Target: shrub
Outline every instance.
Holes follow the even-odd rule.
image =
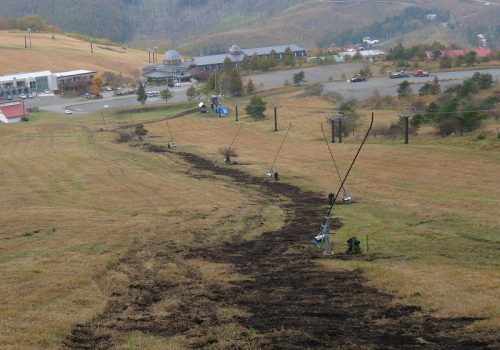
[[[456,132],[458,126],[456,120],[452,118],[448,118],[440,121],[438,125],[438,131],[439,135],[443,136],[443,137],[451,135],[451,134]]]
[[[119,143],[126,143],[130,141],[133,137],[132,134],[124,132],[120,132],[117,136],[116,138],[116,142]]]

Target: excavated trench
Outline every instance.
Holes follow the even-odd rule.
[[[317,251],[304,249],[289,249],[295,246],[306,246],[319,227],[319,223],[325,212],[325,200],[316,194],[282,182],[271,182],[246,174],[231,166],[219,165],[193,154],[179,153],[173,157],[179,156],[192,167],[188,176],[206,177],[211,181],[216,176],[233,182],[244,190],[248,186],[282,207],[286,214],[285,224],[280,230],[265,233],[250,241],[236,239],[209,247],[190,247],[172,243],[159,243],[133,248],[111,269],[127,275],[130,282],[126,288],[119,288],[111,294],[105,311],[86,324],[76,325],[64,340],[64,347],[74,349],[106,349],[121,343],[128,333],[138,332],[166,337],[181,335],[185,337],[188,348],[197,349],[209,348],[296,349],[481,349],[496,347],[473,334],[466,335],[464,328],[475,320],[470,318],[436,318],[422,312],[418,307],[394,304],[392,297],[366,285],[366,280],[359,271],[326,271],[314,262],[322,256]],[[210,262],[230,264],[236,273],[248,278],[224,284],[204,279],[200,273],[186,265],[187,261],[200,258]],[[183,280],[167,280],[143,266],[146,260],[158,267],[173,263],[182,272]],[[239,324],[244,331],[236,332],[222,343],[216,330],[227,324]],[[216,311],[222,307],[242,309],[246,314],[226,319]],[[173,299],[177,300],[166,313],[153,312],[154,304]],[[333,226],[340,227],[339,221],[334,221]]]

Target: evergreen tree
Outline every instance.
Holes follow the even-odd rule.
[[[265,118],[264,111],[265,113],[266,108],[266,104],[261,97],[253,96],[245,109],[248,115],[254,118],[255,119],[261,119]]]
[[[137,102],[138,100],[141,104],[145,104],[147,97],[144,86],[141,82],[137,90]]]
[[[410,84],[407,80],[405,80],[399,84],[398,85],[397,92],[399,97],[402,98],[407,96],[407,95],[411,93],[411,89]]]
[[[290,47],[287,47],[284,52],[283,64],[286,66],[295,66],[295,59],[294,54]]]
[[[243,82],[240,74],[238,70],[233,68],[229,73],[228,78],[227,76],[228,86],[229,90],[232,96],[241,96],[243,92]]]
[[[148,132],[147,128],[146,130],[143,124],[138,124],[135,129],[135,133],[141,141],[142,141],[144,137]]]
[[[299,86],[302,85],[303,82],[305,82],[305,75],[304,71],[301,71],[293,75],[293,83],[295,86]]]
[[[246,89],[247,94],[251,94],[255,91],[255,87],[252,80],[250,78],[247,84]]]

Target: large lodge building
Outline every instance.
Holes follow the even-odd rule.
[[[233,44],[225,54],[202,56],[195,57],[190,60],[183,61],[179,52],[172,50],[165,52],[162,63],[149,65],[142,67],[143,78],[154,80],[188,80],[191,78],[206,78],[208,74],[214,71],[221,70],[225,59],[229,58],[236,67],[240,67],[246,57],[255,57],[262,58],[274,53],[277,59],[283,59],[286,49],[290,48],[295,58],[299,59],[307,57],[307,50],[296,45],[284,45],[245,49],[241,49],[238,45]]]

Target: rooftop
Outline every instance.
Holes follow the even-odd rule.
[[[22,103],[17,101],[15,102],[11,102],[3,104],[0,104],[0,113],[1,113],[7,118],[14,118],[23,116],[27,115],[27,113]]]
[[[48,71],[44,71],[25,73],[16,73],[5,75],[0,75],[0,81],[11,81],[15,79],[20,80],[26,79],[33,78],[43,77],[52,75],[51,71],[46,70]]]
[[[71,71],[55,73],[53,74],[57,77],[68,77],[77,75],[90,74],[94,74],[98,73],[96,71],[80,70],[75,70]]]

